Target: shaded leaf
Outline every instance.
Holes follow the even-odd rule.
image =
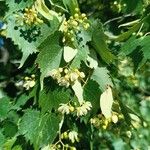
[[[70,95],[68,91],[57,90],[45,92],[47,91],[44,90],[40,92],[39,103],[40,108],[41,106],[41,111],[43,114],[47,112],[50,112],[54,107],[54,109],[58,109],[60,103],[68,103],[70,98]]]
[[[5,137],[1,131],[0,129],[0,149],[2,149],[3,145],[4,144],[6,140]]]
[[[67,10],[68,10],[72,13],[70,14],[73,15],[76,13],[75,8],[76,8],[80,7],[78,5],[78,1],[76,0],[68,0],[70,1],[66,0],[63,0],[63,3]]]
[[[50,36],[41,44],[39,48],[40,52],[37,58],[36,63],[38,63],[39,67],[40,67],[41,75],[40,79],[41,85],[41,89],[43,89],[43,80],[47,75],[48,77],[49,73],[51,70],[59,67],[62,56],[62,49],[60,45],[59,46],[59,41],[60,35],[57,31],[56,33]]]
[[[11,38],[15,45],[18,45],[19,49],[22,51],[23,55],[20,63],[20,67],[22,67],[24,63],[30,54],[32,54],[36,52],[37,52],[36,46],[32,43],[30,43],[27,41],[22,37],[20,37],[20,33],[19,30],[15,30],[14,27],[15,29],[15,19],[13,16],[9,18],[7,24],[8,22],[7,27],[7,38]]]
[[[102,25],[99,21],[95,21],[92,26],[93,27],[92,40],[92,45],[98,54],[99,54],[103,61],[107,63],[108,64],[112,62],[115,58],[115,57],[110,51],[106,43],[106,37],[103,30]]]
[[[11,104],[10,103],[9,98],[5,97],[1,99],[0,100],[0,120],[2,120],[6,118],[8,113],[9,112],[11,108]]]
[[[79,46],[78,51],[76,55],[71,64],[71,67],[74,68],[79,68],[82,62],[85,62],[86,63],[88,57],[89,51],[88,47],[82,47],[80,48]]]
[[[31,142],[34,146],[34,149],[37,150],[46,145],[53,142],[57,135],[57,132],[59,128],[60,117],[53,114],[49,114],[41,115],[39,111],[34,110],[30,110],[28,109],[22,118],[20,123],[19,125],[20,129],[20,133],[25,136],[25,138]]]
[[[90,101],[93,107],[92,110],[93,113],[96,114],[100,107],[98,106],[100,106],[99,99],[101,91],[100,92],[99,86],[97,82],[92,80],[87,81],[89,82],[84,86],[84,93],[83,91],[84,98],[85,100]]]

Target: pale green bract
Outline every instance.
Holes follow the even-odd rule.
[[[35,7],[40,14],[44,17],[49,20],[53,20],[53,18],[54,16],[58,18],[59,18],[57,13],[56,12],[49,9],[45,4],[44,0],[37,0],[35,3]]]
[[[78,99],[79,103],[82,104],[83,100],[83,89],[80,82],[78,81],[80,80],[76,80],[74,84],[73,86],[72,84],[72,89],[74,90],[75,94]]]
[[[77,53],[77,49],[74,49],[68,46],[65,46],[64,49],[64,59],[67,63],[71,61],[76,55]]]
[[[110,87],[109,87],[101,94],[100,99],[100,106],[102,113],[106,118],[110,118],[111,116],[111,112],[113,101],[112,91]]]

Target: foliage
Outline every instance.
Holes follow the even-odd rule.
[[[115,0],[117,1],[110,0],[106,1],[100,0],[0,0],[0,32],[0,150],[53,150],[58,149],[72,150],[79,149],[94,150],[103,149],[126,150],[135,149],[146,150],[150,149],[150,120],[149,116],[150,106],[150,84],[149,71],[150,66],[149,62],[150,56],[150,38],[149,34],[150,28],[150,2],[147,0]]]

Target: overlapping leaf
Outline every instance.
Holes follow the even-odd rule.
[[[94,71],[91,77],[91,79],[92,79],[98,83],[99,85],[100,90],[103,92],[107,89],[107,86],[113,86],[113,84],[110,77],[108,73],[110,72],[104,67],[97,67]]]
[[[102,25],[99,21],[95,21],[92,26],[93,27],[92,30],[93,28],[92,39],[92,45],[98,54],[99,54],[103,61],[107,63],[108,64],[112,62],[115,58],[115,57],[110,51],[106,43],[106,37],[103,31]]]
[[[138,51],[141,51],[141,56],[144,58],[140,60],[143,61],[142,64],[146,62],[146,61],[150,59],[150,36],[146,36],[139,38],[135,38],[137,37],[133,36],[126,42],[125,42],[121,49],[121,53],[123,53],[127,55],[131,54],[133,52],[135,53],[136,51],[136,54],[140,52]],[[138,64],[141,62],[137,62]],[[139,56],[138,57],[139,59]]]
[[[17,45],[21,50],[23,54],[20,65],[20,67],[22,67],[24,63],[30,54],[37,52],[37,50],[36,46],[32,43],[30,43],[27,41],[22,37],[20,37],[20,31],[18,30],[13,29],[15,28],[15,19],[13,16],[9,18],[7,24],[7,38],[11,38],[15,45]]]
[[[38,63],[39,66],[41,71],[41,79],[40,77],[41,83],[41,89],[43,89],[43,79],[47,76],[49,75],[50,71],[59,67],[62,56],[62,48],[59,44],[60,37],[60,33],[58,32],[56,32],[56,33],[50,36],[41,44],[39,48],[40,52],[37,58],[36,63]]]
[[[19,10],[23,10],[24,8],[32,6],[34,2],[34,0],[28,0],[24,1],[24,0],[19,1],[13,0],[6,0],[6,4],[8,5],[9,10],[8,14],[9,12],[9,16],[12,12],[15,12]]]
[[[57,134],[57,132],[59,128],[59,123],[60,119],[54,115],[53,114],[49,114],[42,116],[41,115],[39,111],[28,109],[22,118],[20,123],[19,125],[20,133],[25,136],[26,139],[30,141],[34,146],[34,149],[37,150],[44,145],[47,145],[48,143],[52,143],[55,138]]]

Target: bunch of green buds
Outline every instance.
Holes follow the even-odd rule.
[[[25,77],[24,80],[25,80],[23,84],[23,87],[27,90],[28,90],[33,87],[34,87],[35,83],[35,75],[34,74],[30,76],[32,77]]]
[[[106,118],[101,114],[99,114],[93,118],[90,119],[90,123],[95,127],[97,128],[101,128],[102,127],[104,129],[108,128],[109,125],[113,124],[117,124],[119,121],[120,120],[124,119],[122,118],[123,116],[118,114],[117,112],[112,112],[112,114],[111,118]]]
[[[89,22],[88,21],[87,17],[85,13],[80,13],[79,8],[77,8],[75,9],[76,13],[67,20],[66,19],[64,20],[60,29],[63,33],[64,31],[64,35],[63,42],[65,42],[69,40],[71,40],[73,43],[74,39],[74,34],[80,30],[82,29],[87,30],[90,26]]]
[[[38,13],[34,6],[31,7],[33,8],[25,8],[25,10],[23,18],[25,23],[29,25],[36,24],[38,24],[43,23],[43,19],[42,21],[39,17],[38,19]]]
[[[111,119],[106,119],[103,115],[99,114],[101,115],[95,116],[95,117],[90,119],[90,122],[94,127],[99,129],[100,128],[107,129],[107,128],[109,125],[111,121]]]
[[[122,11],[122,9],[123,9],[128,5],[126,3],[122,3],[117,1],[113,1],[115,2],[111,3],[111,8],[114,12],[118,12],[118,13]]]
[[[25,8],[23,12],[24,13],[19,13],[15,15],[16,17],[16,19],[17,23],[21,25],[21,26],[25,24],[30,25],[28,26],[35,25],[43,23],[43,19],[42,21],[38,16],[38,11],[36,10],[34,5],[30,8]]]
[[[57,80],[58,84],[61,86],[69,87],[69,86],[74,84],[76,80],[83,80],[84,77],[85,79],[85,75],[84,73],[79,71],[78,69],[71,69],[63,68],[59,68],[58,69],[54,69],[50,72],[50,76],[54,79]]]

